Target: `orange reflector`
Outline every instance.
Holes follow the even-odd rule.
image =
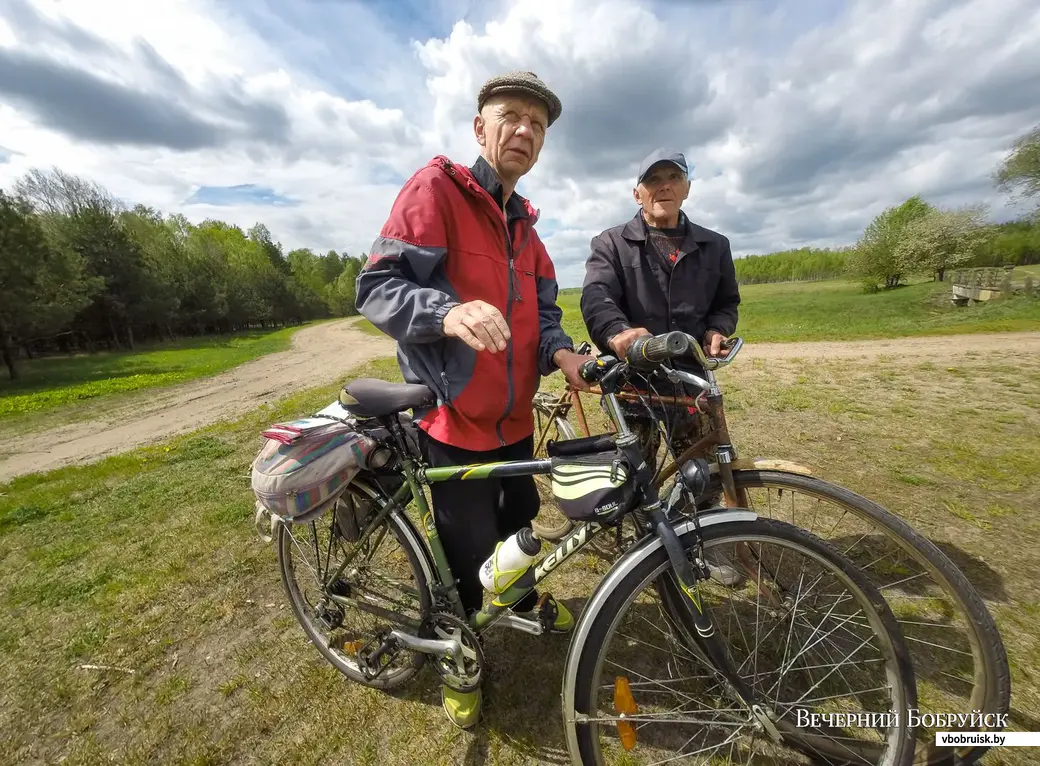
[[[360,640],[355,641],[343,642],[343,649],[344,653],[355,655],[364,646],[364,642]]]
[[[636,713],[638,709],[632,694],[628,678],[619,675],[615,680],[614,699],[614,709],[620,715],[631,715]],[[618,735],[624,750],[630,750],[635,747],[637,734],[635,724],[622,720],[617,722]]]

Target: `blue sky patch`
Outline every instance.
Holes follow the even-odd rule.
[[[389,166],[384,164],[377,164],[372,170],[369,176],[371,183],[378,185],[389,185],[399,187],[403,185],[407,179],[401,174]]]
[[[269,187],[264,187],[253,184],[242,184],[231,186],[201,186],[186,200],[187,204],[203,204],[219,206],[230,206],[242,204],[254,204],[276,206],[293,206],[299,204],[298,201],[277,193]]]

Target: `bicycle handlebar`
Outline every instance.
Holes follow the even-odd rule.
[[[737,336],[728,339],[723,342],[723,349],[728,351],[724,357],[708,357],[699,343],[691,336],[687,335],[695,356],[700,364],[707,370],[715,370],[731,363],[742,348],[744,342],[742,338]]]
[[[632,366],[638,368],[651,368],[662,362],[684,355],[689,351],[690,340],[688,335],[679,330],[654,336],[650,335],[637,338],[630,346],[626,354],[626,361]]]
[[[743,346],[743,338],[735,337],[726,340],[722,346],[728,352],[722,357],[708,357],[704,352],[699,342],[692,336],[679,330],[666,333],[643,336],[633,341],[627,352],[625,360],[629,366],[638,369],[649,370],[666,361],[692,354],[706,370],[715,370],[731,363]],[[594,384],[613,368],[618,359],[610,355],[604,355],[586,362],[580,368],[580,375],[587,383]],[[697,378],[695,383],[704,388],[706,383]]]

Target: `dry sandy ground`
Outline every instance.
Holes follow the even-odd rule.
[[[836,342],[831,341],[794,343],[746,344],[737,358],[789,359],[794,358],[814,359],[819,358],[868,358],[885,356],[905,357],[909,363],[915,358],[934,360],[954,356],[1001,351],[1010,351],[1024,356],[1040,354],[1040,332],[1016,332],[1010,333],[976,334]]]
[[[146,398],[136,397],[134,403],[112,409],[101,419],[74,423],[28,434],[4,445],[5,454],[0,460],[0,482],[24,474],[49,470],[72,464],[88,462],[202,427],[218,420],[239,416],[266,403],[277,400],[299,389],[338,382],[354,366],[374,358],[394,354],[395,344],[391,339],[368,335],[353,327],[356,318],[317,325],[294,333],[291,349],[267,355],[216,376],[157,391]]]
[[[10,456],[0,460],[0,482],[19,475],[95,460],[204,426],[221,419],[235,417],[265,403],[278,399],[296,389],[331,383],[341,379],[353,366],[376,357],[393,355],[395,346],[391,340],[365,334],[353,328],[354,319],[322,324],[296,333],[291,350],[269,355],[214,377],[161,391],[143,402],[111,410],[104,419],[77,423],[27,435],[20,442],[8,446]],[[741,361],[751,358],[868,358],[880,356],[905,357],[909,363],[916,359],[943,359],[965,354],[1012,350],[1023,355],[1040,354],[1040,332],[984,334],[840,342],[817,342],[770,344],[746,344],[740,355]]]

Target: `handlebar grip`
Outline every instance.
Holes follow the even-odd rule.
[[[687,353],[689,349],[689,340],[685,333],[679,331],[676,331],[654,336],[645,336],[633,342],[628,352],[627,357],[629,363],[638,366],[642,363],[656,364]]]
[[[597,382],[605,366],[603,362],[595,359],[591,359],[581,364],[579,369],[579,373],[582,379],[586,382],[592,384]]]

